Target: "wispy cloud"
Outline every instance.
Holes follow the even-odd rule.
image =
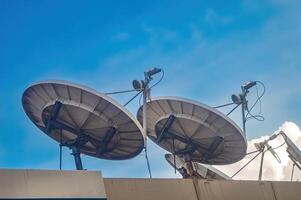
[[[285,145],[275,150],[279,156],[281,160],[281,164],[280,165],[270,152],[266,152],[264,157],[263,172],[263,180],[268,180],[289,181],[290,179],[292,167],[292,163],[288,157],[286,150],[286,145]],[[235,175],[234,179],[252,180],[258,180],[260,161],[262,156],[259,156],[252,162],[236,176]],[[273,133],[277,133],[281,130],[283,130],[300,149],[301,147],[301,131],[299,127],[295,123],[291,122],[285,122],[278,130]],[[215,166],[220,170],[231,176],[235,173],[254,156],[257,154],[248,155],[243,159],[235,164],[224,166]],[[258,138],[248,141],[248,153],[256,150],[254,144],[261,142],[273,134],[269,134],[271,135],[262,136]],[[279,146],[283,144],[284,140],[281,136],[273,140],[268,143],[274,148]],[[301,172],[296,167],[294,175],[294,180],[301,179]]]

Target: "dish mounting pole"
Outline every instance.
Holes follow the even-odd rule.
[[[78,147],[79,146],[74,145],[71,149],[72,149],[72,154],[74,157],[76,168],[78,170],[83,170],[82,162],[81,160],[80,151]]]
[[[242,116],[242,121],[243,131],[246,136],[246,116],[245,111],[248,110],[248,102],[246,98],[247,94],[248,94],[249,90],[250,87],[246,87],[246,85],[242,85],[241,87],[242,93],[240,94],[241,100]]]
[[[240,105],[241,105],[242,111],[242,121],[243,131],[246,136],[246,123],[247,119],[246,118],[246,113],[244,112],[248,111],[248,102],[246,98],[248,93],[249,93],[249,89],[256,85],[257,82],[255,81],[251,81],[242,85],[241,88],[242,92],[241,93],[237,95],[233,94],[231,97],[234,104],[236,104],[238,105],[227,114],[228,115],[233,111]],[[228,105],[230,105],[229,103]]]
[[[150,93],[151,89],[154,85],[150,87],[149,86],[150,81],[152,80],[152,76],[162,71],[162,69],[158,68],[153,68],[149,70],[144,72],[144,80],[135,80],[133,81],[133,85],[134,89],[140,92],[143,91],[143,114],[142,112],[143,118],[142,126],[143,128],[144,144],[145,156],[147,161],[147,165],[150,177],[151,178],[152,178],[151,169],[150,171],[150,166],[147,154],[147,100],[150,100]]]
[[[261,154],[262,154],[261,157],[260,167],[258,180],[261,181],[262,179],[262,174],[263,164],[265,152],[265,146],[263,146],[261,150],[262,151]]]
[[[153,79],[152,76],[156,74],[161,72],[163,70],[159,68],[153,68],[149,70],[144,72],[144,79],[145,80],[141,81],[141,85],[143,90],[143,133],[145,137],[145,141],[147,140],[147,100],[148,100],[152,99],[150,97],[151,87],[149,87],[149,84],[152,79]],[[145,142],[145,147],[146,147],[146,143]]]
[[[147,132],[147,101],[150,97],[150,88],[146,85],[143,91],[143,134],[145,138],[144,148],[145,146],[146,148]]]

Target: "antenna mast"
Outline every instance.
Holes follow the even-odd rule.
[[[149,70],[144,72],[144,80],[135,80],[132,82],[133,86],[134,89],[139,92],[143,91],[143,124],[142,122],[143,128],[143,133],[145,140],[144,145],[145,155],[147,163],[148,170],[149,172],[150,178],[152,178],[152,176],[149,162],[147,154],[147,100],[150,100],[150,97],[151,87],[149,87],[149,84],[152,79],[153,79],[152,76],[162,71],[162,69],[158,68],[152,68]]]

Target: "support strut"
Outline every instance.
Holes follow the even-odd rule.
[[[117,129],[113,127],[112,127],[110,128],[109,128],[105,135],[105,136],[100,145],[97,151],[97,155],[101,155],[102,153],[106,151],[108,144],[110,143],[117,131]]]
[[[157,142],[159,143],[163,140],[164,136],[169,130],[176,118],[174,115],[170,115],[164,125],[162,129],[157,138]]]
[[[72,151],[72,155],[74,156],[74,159],[77,171],[78,170],[83,170],[82,162],[81,160],[80,151],[78,146],[75,145],[71,147]]]
[[[219,146],[224,140],[222,137],[219,136],[218,135],[210,145],[208,149],[208,152],[210,153],[205,153],[204,157],[202,158],[202,162],[207,162],[217,149]]]
[[[49,120],[47,122],[46,129],[46,133],[48,133],[48,135],[51,131],[53,127],[51,126],[53,126],[53,122],[56,121],[57,118],[60,110],[62,106],[62,103],[58,101],[56,101],[51,112]]]

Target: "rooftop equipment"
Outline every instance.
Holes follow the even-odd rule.
[[[76,169],[81,170],[83,169],[80,155],[81,153],[98,158],[113,160],[122,160],[134,157],[140,153],[144,146],[144,138],[142,133],[142,129],[139,123],[132,115],[132,114],[121,105],[106,95],[81,85],[63,81],[44,81],[33,85],[26,89],[23,95],[22,100],[23,107],[27,115],[36,126],[49,136],[60,144],[60,147],[65,146],[70,148],[75,159]],[[60,169],[61,167],[61,152],[60,154]]]
[[[195,176],[197,176],[199,178],[213,180],[213,179],[222,180],[231,180],[233,179],[222,172],[218,170],[210,165],[193,162],[194,173],[195,172],[196,172]],[[175,168],[182,176],[184,178],[189,178],[188,169],[186,164],[184,160],[178,156],[170,154],[165,154],[165,158],[169,164]]]
[[[224,165],[236,162],[245,156],[247,145],[245,136],[239,127],[229,118],[217,110],[213,108],[195,101],[176,97],[159,97],[147,102],[147,131],[148,137],[161,147],[173,154],[184,158],[189,170],[190,175],[194,174],[194,170],[192,167],[192,161],[207,164]],[[137,113],[137,117],[140,123],[143,119],[142,106]]]

